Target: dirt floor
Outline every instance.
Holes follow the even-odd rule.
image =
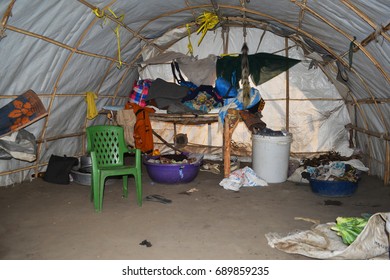
[[[288,182],[261,187],[241,188],[239,192],[228,191],[219,186],[222,175],[202,171],[192,183],[177,185],[163,185],[152,182],[144,169],[143,174],[144,195],[159,194],[173,201],[169,204],[145,201],[142,207],[137,207],[134,188],[130,187],[128,200],[121,197],[121,180],[106,187],[103,209],[103,213],[95,213],[93,206],[89,199],[90,191],[89,187],[73,183],[69,185],[57,185],[48,183],[39,178],[29,182],[9,187],[0,187],[0,260],[28,260],[32,259],[47,260],[78,260],[89,259],[93,260],[178,259],[211,260],[216,259],[257,260],[306,260],[305,256],[288,254],[269,247],[264,234],[275,232],[283,234],[299,230],[309,229],[312,224],[306,221],[295,220],[295,217],[319,219],[321,223],[332,222],[339,216],[359,216],[364,213],[390,212],[390,186],[384,186],[382,181],[375,177],[366,175],[362,177],[357,191],[352,197],[332,198],[321,197],[311,192],[310,186]],[[151,247],[139,244],[145,240],[151,243]],[[188,194],[182,193],[193,188],[199,190]]]

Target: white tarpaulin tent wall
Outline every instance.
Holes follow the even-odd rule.
[[[247,29],[246,41],[250,50],[281,55],[285,55],[285,50],[288,49],[288,56],[303,61],[288,70],[289,80],[289,99],[286,98],[286,74],[284,73],[257,87],[262,97],[266,102],[262,120],[266,123],[268,128],[276,130],[286,129],[286,102],[290,102],[289,129],[294,138],[291,151],[297,153],[309,153],[313,151],[328,151],[335,150],[346,156],[350,156],[354,150],[349,148],[349,134],[345,126],[351,122],[346,105],[337,90],[320,68],[316,67],[309,69],[312,60],[305,58],[301,48],[290,41],[286,43],[285,38],[273,34],[259,29]],[[197,47],[199,36],[192,35],[190,40],[194,42],[194,55],[200,60],[207,57],[211,54],[216,55],[223,53],[222,30],[218,29],[214,32],[209,32],[204,39],[204,43]],[[153,79],[162,78],[169,81],[174,81],[170,64],[143,66],[139,76],[143,79]],[[205,145],[209,144],[207,124],[197,129],[187,125],[177,125],[177,133],[186,133],[190,143]],[[240,53],[243,41],[243,28],[229,28],[229,46],[228,53]],[[250,132],[242,121],[232,134],[232,140],[239,145],[247,145],[251,149]],[[153,128],[166,139],[173,139],[173,127],[162,123],[153,123]],[[222,146],[222,131],[217,123],[212,124],[213,137],[211,141],[212,145]],[[184,38],[167,50],[182,53],[187,53],[188,39]],[[203,129],[203,133],[199,133],[199,129]],[[145,55],[144,60],[150,58]]]
[[[385,184],[389,184],[390,172],[389,116],[390,50],[389,20],[390,8],[387,0],[375,1],[317,1],[311,0],[293,1],[203,0],[127,1],[121,0],[101,1],[59,1],[0,0],[0,70],[0,109],[30,88],[37,93],[48,112],[48,116],[24,128],[37,138],[36,161],[30,162],[14,159],[0,160],[0,186],[10,185],[30,179],[32,174],[44,170],[51,155],[81,156],[85,151],[85,126],[107,122],[106,115],[100,115],[91,121],[87,119],[86,91],[97,93],[96,106],[99,111],[104,105],[125,105],[134,80],[139,78],[139,67],[144,59],[172,50],[186,54],[188,41],[186,24],[189,25],[194,53],[199,59],[214,54],[239,52],[246,35],[250,53],[267,52],[303,60],[288,71],[288,80],[285,73],[258,87],[266,103],[263,119],[271,129],[279,129],[287,126],[294,138],[292,152],[319,152],[335,150],[345,154],[350,153],[349,145],[350,131],[356,148],[360,149],[371,174],[383,178]],[[212,11],[219,15],[220,23],[215,30],[208,32],[198,48],[195,19],[205,11]],[[250,144],[250,133],[240,126],[233,136],[234,142]],[[204,143],[208,137],[203,127],[201,137],[194,138],[195,128],[185,127],[181,130],[190,135],[190,141]],[[164,72],[140,72],[150,78],[166,75],[172,80],[171,72],[160,66],[154,66]],[[219,145],[221,137],[215,134],[212,145]],[[156,124],[156,130],[161,130],[163,124]],[[211,132],[218,133],[215,126]]]

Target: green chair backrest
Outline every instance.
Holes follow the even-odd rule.
[[[124,132],[123,128],[119,126],[107,125],[98,125],[94,126],[91,126],[86,129],[87,133],[87,152],[95,151],[98,167],[111,167],[120,166],[124,165],[124,153],[128,151],[128,149],[125,143]]]

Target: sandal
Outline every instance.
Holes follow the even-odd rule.
[[[171,200],[166,198],[160,195],[155,194],[153,195],[149,195],[145,197],[145,200],[148,201],[155,202],[159,202],[165,204],[171,203],[173,201]]]

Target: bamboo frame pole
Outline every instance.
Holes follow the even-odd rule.
[[[40,139],[35,142],[39,143],[43,143],[45,142],[54,141],[62,139],[76,137],[82,136],[86,133],[82,132],[75,132],[77,133],[64,134],[51,137],[46,138],[44,139]]]
[[[42,40],[48,42],[57,46],[78,54],[84,55],[92,57],[104,59],[110,61],[119,62],[115,59],[110,57],[97,54],[85,51],[78,50],[68,45],[62,43],[50,38],[25,30],[9,25],[7,25],[7,29],[12,31]],[[128,64],[124,63],[122,63],[126,65]]]
[[[8,6],[6,11],[5,12],[1,22],[0,31],[0,38],[2,38],[6,36],[5,33],[6,27],[8,20],[11,15],[12,9],[16,0],[11,0]]]
[[[373,21],[364,13],[349,0],[341,0],[341,2],[354,12],[369,24],[372,28],[376,30],[378,29],[378,25]],[[388,41],[390,41],[390,36],[386,33],[389,29],[390,24],[388,24],[385,28],[381,28],[381,32],[379,33]],[[364,40],[365,41],[364,39],[362,42],[362,44]],[[367,37],[368,38],[371,36]]]
[[[326,19],[315,11],[306,5],[304,6],[299,2],[295,2],[296,5],[305,9],[314,16],[327,24],[333,29],[344,36],[352,42],[354,40],[352,36],[348,34],[340,28]],[[390,77],[388,73],[383,69],[379,63],[366,49],[366,48],[359,43],[355,41],[355,45],[367,56],[376,67],[385,79],[390,83]]]
[[[384,179],[384,183],[385,185],[389,185],[390,181],[390,141],[387,141],[386,144],[386,153],[385,166]]]
[[[366,98],[364,99],[360,99],[356,101],[357,103],[362,104],[372,104],[374,103],[379,104],[383,104],[390,103],[390,98]]]
[[[288,68],[285,72],[285,76],[286,98],[286,113],[285,111],[286,117],[286,130],[289,131],[289,122],[290,104],[290,91],[289,74],[289,70]],[[285,46],[286,48],[285,53],[285,57],[287,58],[289,57],[288,50],[288,39],[289,38],[285,37]]]
[[[376,110],[384,128],[388,131],[389,131],[389,127],[387,124],[384,114],[378,105],[378,103],[376,102],[374,94],[373,94],[364,78],[358,73],[354,70],[353,71],[361,82],[364,87],[368,93],[370,95]],[[356,104],[356,105],[360,108],[360,104]],[[366,127],[368,127],[368,122],[366,122]],[[363,113],[363,110],[360,110],[361,113]],[[365,119],[366,117],[364,113]]]
[[[328,46],[318,39],[300,28],[293,25],[285,21],[279,19],[260,12],[239,6],[223,5],[219,4],[220,8],[236,10],[243,12],[249,13],[260,16],[279,23],[309,38],[327,51],[338,60],[346,67],[349,65],[345,61]],[[165,13],[161,14],[158,16],[147,21],[138,31],[138,33],[142,31],[148,24],[163,17],[170,16],[174,14],[189,10],[200,9],[204,9],[214,7],[211,5],[198,5],[190,7],[175,10]],[[262,21],[254,20],[249,18],[245,18],[247,23],[253,22],[258,23],[263,23]],[[239,21],[243,21],[243,19],[239,17],[231,17],[230,19]],[[152,44],[155,40],[147,41],[148,44],[158,48],[157,45]],[[183,38],[186,36],[185,34]],[[160,52],[162,51],[160,48]]]
[[[139,31],[135,31],[119,20],[113,16],[109,14],[105,14],[105,16],[117,24],[118,24],[124,28],[128,31],[133,34],[134,37],[139,39],[142,41],[146,42],[146,44],[150,44],[150,43],[147,39],[140,35],[140,31],[144,28],[142,26]],[[88,2],[84,0],[77,0],[81,3],[88,7],[92,10],[98,9],[99,8],[95,6]],[[123,45],[126,46],[127,44]],[[161,49],[160,51],[162,51]],[[108,9],[108,6],[107,7]]]
[[[304,0],[302,3],[302,7],[300,7],[299,18],[298,26],[300,30],[301,28],[302,30],[302,23],[304,16],[305,12],[305,8],[303,7],[306,7],[307,0]]]
[[[361,45],[365,47],[366,46],[371,42],[377,39],[377,35],[378,35],[377,31],[375,31],[370,34],[364,39],[361,41]],[[382,36],[387,39],[388,42],[389,40],[388,36],[387,38],[385,31],[386,32],[390,30],[390,23],[386,26],[381,28],[381,34],[385,34],[385,35]],[[353,51],[355,52],[359,49],[355,47]]]
[[[367,129],[361,128],[351,124],[347,124],[345,127],[348,129],[353,129],[355,130],[374,137],[383,139],[387,141],[390,141],[390,137],[388,133],[383,133],[371,131]]]
[[[389,130],[387,124],[385,120],[383,112],[380,109],[378,105],[375,101],[375,98],[367,84],[364,78],[352,68],[352,71],[361,82],[364,87],[368,93],[371,97],[371,98],[374,102],[379,117],[383,125],[386,129],[388,132]],[[366,116],[365,112],[361,107],[361,106],[357,101],[356,97],[352,94],[350,96],[354,101],[354,103],[357,108],[366,129],[368,129],[369,125],[367,116]],[[373,149],[372,141],[370,135],[366,134],[369,135],[367,139],[370,145],[368,147],[368,154],[370,159],[373,157],[369,156],[373,153],[372,149]],[[371,160],[369,163],[369,168],[371,168]],[[360,131],[363,133],[365,132]]]
[[[53,92],[51,93],[51,97],[48,108],[47,109],[48,113],[48,117],[46,118],[44,126],[40,136],[40,139],[44,139],[45,137],[50,117],[52,107],[57,95],[57,91],[58,85],[71,59],[76,51],[78,46],[80,45],[88,30],[95,24],[96,20],[95,18],[89,25],[89,28],[86,28],[79,39],[75,44],[75,47],[71,48],[71,53],[70,53],[62,66],[54,85]],[[38,143],[37,153],[37,157],[39,158],[42,148],[42,143]],[[38,173],[37,169],[35,172]]]

